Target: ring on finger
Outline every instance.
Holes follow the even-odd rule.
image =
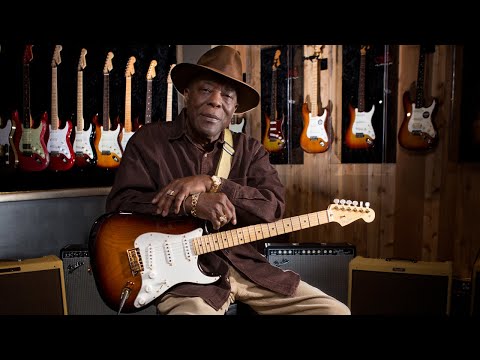
[[[174,196],[175,192],[174,190],[169,190],[168,192],[167,190],[167,195],[170,196]]]
[[[221,215],[219,218],[219,221],[222,222],[222,223],[227,221],[227,217],[225,215]]]

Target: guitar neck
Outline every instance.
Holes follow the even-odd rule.
[[[365,77],[366,59],[366,55],[362,53],[360,57],[360,66],[359,77],[358,98],[358,112],[364,112],[365,110]]]
[[[147,84],[146,101],[145,121],[145,124],[151,123],[152,119],[151,120],[152,112],[152,80],[147,80]]]
[[[132,131],[131,112],[131,77],[127,77],[126,80],[126,84],[125,105],[125,116],[124,131],[126,132],[130,132]]]
[[[277,116],[276,101],[277,103],[277,68],[272,69],[272,81],[271,102],[271,109],[270,120],[272,121],[276,120]]]
[[[424,46],[421,46],[419,60],[417,77],[416,88],[416,108],[420,108],[424,107],[424,92],[425,60],[425,51],[423,47]]]
[[[103,79],[104,77],[103,86],[104,90],[103,97],[103,131],[109,131],[110,127],[109,110],[109,73],[104,73]]]
[[[324,210],[308,214],[287,218],[271,223],[252,225],[245,227],[206,235],[196,239],[193,241],[196,254],[199,255],[223,249],[272,237],[315,226],[321,225],[330,222],[327,210]]]
[[[166,116],[166,121],[172,121],[172,113],[173,93],[173,84],[170,82],[168,82],[167,87],[167,97]]]
[[[313,85],[312,87],[311,108],[311,112],[312,116],[317,116],[318,114],[318,106],[317,101],[318,95],[317,91],[318,91],[318,61],[316,58],[312,60],[312,81]]]
[[[52,130],[58,130],[59,126],[58,109],[57,86],[57,68],[53,66],[52,71],[52,80],[51,101],[51,126]]]
[[[30,92],[29,69],[29,64],[24,64],[23,67],[23,119],[22,123],[24,128],[29,128],[33,125],[32,124],[30,109]]]
[[[83,131],[84,129],[83,107],[83,71],[78,71],[77,74],[77,125],[76,127],[77,131]]]

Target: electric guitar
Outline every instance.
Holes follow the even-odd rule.
[[[147,83],[146,100],[146,107],[144,124],[147,124],[152,122],[152,83],[153,79],[156,75],[155,70],[156,65],[157,67],[157,61],[153,59],[150,63],[147,73],[146,78]]]
[[[305,152],[312,153],[318,153],[325,152],[330,146],[330,139],[328,133],[328,122],[330,119],[330,112],[328,108],[322,108],[320,92],[321,86],[320,73],[321,75],[321,62],[324,45],[320,46],[315,45],[314,49],[314,53],[312,61],[312,79],[311,108],[309,112],[308,105],[305,101],[302,106],[302,113],[304,124],[300,139],[300,145]]]
[[[126,85],[125,100],[125,116],[124,125],[120,137],[121,139],[120,146],[121,144],[122,154],[125,150],[128,142],[134,133],[132,128],[131,111],[131,84],[132,76],[135,72],[134,65],[137,59],[133,56],[131,56],[127,64],[125,74]]]
[[[70,140],[70,136],[72,132],[72,124],[70,120],[66,120],[64,127],[60,129],[60,122],[58,114],[57,78],[57,69],[61,61],[60,53],[62,49],[62,45],[57,45],[55,48],[51,64],[52,68],[52,79],[51,102],[51,122],[49,126],[49,137],[47,143],[47,149],[50,155],[50,161],[48,166],[51,170],[58,171],[65,171],[73,167],[75,159],[73,148]]]
[[[110,121],[109,98],[110,93],[109,84],[109,78],[110,72],[113,68],[112,59],[115,55],[111,52],[108,52],[103,71],[103,121],[101,126],[96,115],[94,120],[95,126],[95,138],[94,140],[95,150],[97,154],[97,166],[101,168],[117,168],[120,163],[122,155],[121,146],[119,140],[119,136],[122,125],[117,121],[113,129]]]
[[[173,286],[185,282],[200,284],[209,284],[218,280],[220,276],[209,276],[202,272],[197,261],[199,256],[203,254],[331,222],[338,222],[342,227],[362,218],[367,223],[374,221],[375,213],[368,203],[361,203],[337,199],[325,210],[279,220],[275,222],[254,225],[203,235],[203,230],[196,218],[180,219],[169,219],[158,216],[119,212],[105,214],[98,218],[92,227],[89,238],[89,249],[91,260],[91,267],[98,290],[104,302],[113,310],[119,312],[135,312],[146,306]]]
[[[47,128],[47,116],[46,111],[41,118],[39,124],[36,128],[32,127],[34,123],[31,115],[30,102],[30,78],[29,67],[33,58],[32,45],[26,45],[23,61],[23,109],[22,120],[20,121],[18,111],[13,112],[13,119],[15,124],[16,130],[14,134],[14,144],[18,157],[18,168],[22,170],[31,172],[36,171],[41,171],[47,168],[50,160],[49,154],[45,140]]]
[[[172,121],[173,100],[173,83],[171,77],[171,72],[174,67],[177,64],[171,64],[167,80],[167,94],[166,115],[166,121],[168,122]]]
[[[411,96],[409,91],[405,92],[403,98],[403,103],[405,112],[405,116],[400,128],[398,135],[398,140],[400,145],[407,150],[420,151],[426,151],[434,148],[438,142],[437,132],[432,121],[432,114],[436,105],[435,98],[428,107],[425,106],[424,99],[424,81],[425,59],[425,48],[421,45],[418,67],[415,102],[410,101]]]
[[[270,105],[270,115],[265,114],[266,120],[266,127],[263,139],[263,145],[268,152],[279,152],[285,148],[285,139],[282,133],[282,127],[284,115],[278,118],[277,109],[277,70],[280,65],[280,58],[281,52],[278,48],[275,53],[272,68],[272,87]]]
[[[16,166],[16,153],[15,148],[13,144],[13,137],[16,127],[13,122],[9,118],[3,125],[1,117],[0,119],[0,167]]]
[[[233,132],[240,133],[242,133],[245,125],[245,116],[243,115],[233,115],[231,121],[229,125],[229,129]],[[240,123],[238,123],[238,118],[242,118],[241,119]]]
[[[358,106],[356,109],[350,103],[349,106],[350,122],[346,132],[345,141],[347,146],[352,149],[367,149],[373,147],[375,143],[375,132],[372,125],[372,117],[375,110],[375,106],[374,104],[368,113],[365,108],[365,79],[366,57],[367,46],[361,46],[360,53],[360,67],[359,76],[358,99]]]
[[[83,48],[80,55],[77,71],[77,119],[75,137],[73,147],[75,155],[75,164],[79,167],[84,167],[96,165],[96,155],[93,143],[95,133],[93,124],[89,124],[87,129],[85,130],[83,111],[83,72],[86,65],[86,58],[87,50]]]

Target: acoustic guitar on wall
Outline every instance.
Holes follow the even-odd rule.
[[[265,120],[266,127],[263,139],[263,145],[267,151],[273,153],[282,151],[286,144],[285,138],[282,132],[282,127],[284,118],[284,114],[280,118],[277,111],[277,78],[278,76],[277,71],[280,65],[280,59],[281,51],[277,49],[274,56],[272,67],[272,78],[271,84],[272,86],[270,102],[270,114],[265,114]]]
[[[312,70],[311,77],[312,85],[310,99],[311,107],[309,112],[308,103],[304,102],[302,106],[303,128],[300,138],[300,144],[303,150],[308,153],[321,153],[327,151],[330,146],[331,138],[328,133],[330,117],[330,112],[327,107],[323,108],[322,105],[320,92],[321,86],[321,62],[324,45],[320,46],[314,45],[314,54],[312,58]]]
[[[360,65],[359,74],[358,97],[358,103],[356,108],[351,104],[349,104],[349,109],[350,121],[346,133],[345,142],[348,147],[352,149],[367,149],[374,146],[376,134],[372,125],[372,119],[375,109],[375,105],[373,105],[369,111],[366,111],[365,96],[365,83],[366,61],[366,54],[368,47],[363,44],[360,49]]]
[[[403,102],[405,115],[399,130],[398,137],[399,144],[405,149],[415,151],[427,151],[432,149],[438,144],[438,138],[436,129],[432,120],[432,114],[435,110],[436,102],[434,98],[429,106],[425,106],[424,93],[425,63],[425,55],[426,51],[424,46],[420,46],[420,51],[417,75],[415,101],[411,101],[411,95],[409,91],[405,92],[403,96]]]

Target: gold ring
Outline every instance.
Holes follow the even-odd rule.
[[[222,222],[222,223],[227,221],[227,217],[224,215],[223,215],[219,217],[219,221]]]
[[[167,193],[167,195],[172,196],[174,196],[175,192],[174,190],[169,190]]]

